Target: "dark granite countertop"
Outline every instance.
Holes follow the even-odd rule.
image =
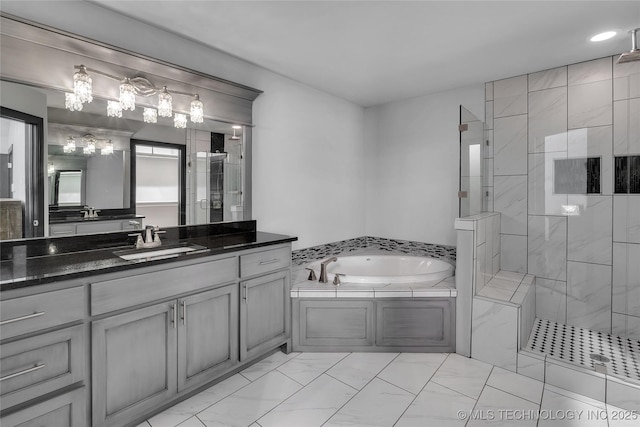
[[[188,243],[202,246],[207,249],[192,254],[175,256],[171,258],[150,260],[124,260],[113,252],[134,248],[126,233],[102,233],[88,236],[33,239],[28,239],[22,242],[16,241],[2,242],[2,259],[0,263],[0,292],[59,281],[85,277],[142,267],[159,265],[184,260],[216,255],[283,243],[296,241],[298,237],[255,231],[255,221],[245,221],[238,223],[228,223],[220,225],[175,227],[167,229],[160,249],[174,245]]]
[[[50,217],[49,222],[51,224],[56,224],[93,222],[108,221],[124,220],[131,219],[129,220],[142,219],[146,217],[142,215],[130,214],[124,215],[108,215],[100,216],[89,218],[85,218],[80,215],[70,215],[66,216]]]

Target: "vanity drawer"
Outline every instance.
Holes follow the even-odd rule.
[[[120,278],[91,284],[91,315],[98,315],[125,308],[148,303],[220,284],[228,283],[237,279],[237,257],[231,257],[218,260],[167,269]]]
[[[0,301],[0,339],[5,339],[83,319],[84,315],[84,287],[75,287],[67,289]]]
[[[84,325],[80,325],[64,329],[0,345],[0,380],[2,381],[0,391],[0,410],[5,409],[70,385],[84,379],[85,366]]]
[[[69,427],[83,427],[87,425],[86,420],[86,389],[82,387],[21,409],[4,416],[0,420],[1,427],[38,427],[42,426]]]
[[[285,247],[283,247],[256,252],[240,256],[240,265],[241,277],[245,277],[263,274],[290,266],[291,262],[291,250],[289,245]]]
[[[54,225],[50,225],[50,236],[72,235],[76,234],[76,228],[75,224],[58,224]]]

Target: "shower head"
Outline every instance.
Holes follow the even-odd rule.
[[[640,30],[640,28],[637,28],[631,31],[630,30],[632,42],[632,48],[629,52],[625,52],[621,54],[616,63],[623,63],[640,60],[640,49],[638,49],[637,40],[637,34]]]

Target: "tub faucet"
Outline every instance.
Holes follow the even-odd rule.
[[[328,264],[332,262],[337,262],[337,257],[333,257],[329,258],[321,262],[320,275],[319,280],[317,280],[321,283],[326,283],[328,282],[326,269]]]

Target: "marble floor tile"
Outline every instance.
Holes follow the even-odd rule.
[[[450,427],[464,427],[467,421],[458,415],[458,411],[464,411],[465,415],[471,413],[476,401],[469,397],[433,382],[429,382],[411,404],[395,425],[395,427],[423,427],[427,426]]]
[[[607,405],[607,417],[609,421],[609,427],[637,427],[640,423],[640,414],[638,410],[632,411],[611,405]]]
[[[481,392],[492,369],[492,365],[476,360],[454,354],[450,354],[442,365],[434,375],[431,381],[475,399],[477,399]]]
[[[447,354],[439,353],[402,353],[381,371],[377,376],[382,379],[401,388],[414,394],[418,394],[425,385],[441,365],[447,357]]]
[[[176,427],[206,427],[196,416],[190,418],[182,423],[181,423]]]
[[[146,421],[144,421],[144,422],[137,425],[136,427],[150,427],[150,424]]]
[[[303,385],[307,385],[348,355],[350,353],[321,353],[305,352],[279,366],[277,370],[286,375],[290,378]]]
[[[391,384],[376,377],[352,399],[335,414],[324,426],[342,426],[346,425],[353,426],[371,427],[380,426],[393,426],[415,398],[414,395]]]
[[[590,405],[581,401],[558,393],[545,388],[540,409],[541,411],[541,416],[538,423],[538,427],[562,427],[566,426],[595,427],[608,427],[607,419],[589,419],[589,414],[597,414],[601,411],[598,407]]]
[[[148,420],[152,427],[172,427],[186,420],[250,383],[251,382],[239,374],[237,374],[207,389],[200,393],[177,404],[169,408]]]
[[[361,389],[381,371],[394,359],[398,356],[398,353],[352,353],[343,359],[327,371],[329,375],[359,390]]]
[[[321,426],[330,418],[348,401],[357,393],[355,389],[327,375],[321,375],[301,390],[279,405],[257,421],[261,427],[303,427]]]
[[[487,382],[487,385],[511,394],[534,403],[539,404],[541,400],[544,386],[543,382],[521,375],[512,372],[498,367],[494,367]]]
[[[537,421],[534,417],[522,417],[522,413],[534,414],[539,408],[539,404],[531,402],[490,386],[486,386],[483,390],[474,409],[474,415],[469,421],[467,427],[483,426],[487,425],[496,426],[509,426],[536,427]],[[475,418],[476,413],[486,415]]]
[[[197,415],[200,420],[208,427],[236,426],[243,427],[252,423],[280,404],[300,389],[301,385],[277,371],[271,371],[250,384],[211,406]]]
[[[251,381],[253,381],[269,372],[275,368],[298,356],[301,353],[292,353],[288,354],[278,351],[239,373]]]

